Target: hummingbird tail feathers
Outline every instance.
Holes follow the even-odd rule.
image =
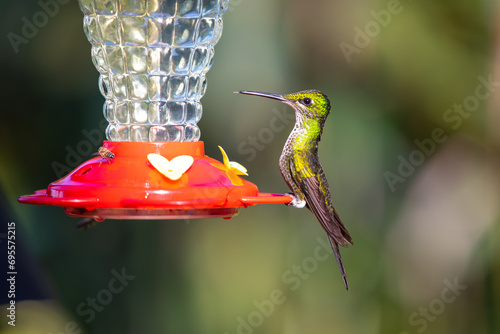
[[[328,236],[331,245],[337,262],[339,268],[341,273],[342,277],[346,290],[350,289],[349,288],[346,274],[344,266],[342,261],[340,252],[338,244],[335,241],[332,237]]]

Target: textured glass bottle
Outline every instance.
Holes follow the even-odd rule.
[[[99,84],[100,91],[106,99],[104,106],[104,114],[109,123],[106,134],[109,141],[132,141],[169,142],[197,141],[200,137],[200,130],[196,124],[201,119],[202,107],[200,100],[206,89],[206,74],[213,63],[214,47],[222,33],[222,15],[228,4],[227,0],[79,0],[81,10],[84,14],[84,31],[92,46],[92,59],[95,66],[100,73]]]

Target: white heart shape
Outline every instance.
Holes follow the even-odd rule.
[[[151,153],[147,156],[150,163],[162,174],[173,181],[177,180],[190,168],[194,161],[193,157],[186,155],[181,155],[174,158],[170,161],[164,157],[158,154]]]

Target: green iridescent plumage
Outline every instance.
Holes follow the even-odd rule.
[[[280,170],[285,181],[292,191],[293,200],[291,204],[297,207],[302,207],[306,205],[311,210],[326,232],[334,252],[346,289],[348,289],[348,285],[345,271],[338,246],[347,247],[348,243],[352,245],[352,240],[347,230],[333,206],[330,190],[325,174],[319,160],[318,151],[318,146],[326,119],[330,112],[331,106],[328,97],[319,91],[315,90],[308,90],[295,93],[282,95],[248,91],[241,91],[237,93],[260,96],[274,99],[282,102],[290,106],[294,109],[296,117],[296,123],[283,149],[279,162]]]

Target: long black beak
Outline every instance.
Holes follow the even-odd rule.
[[[236,93],[248,95],[253,95],[268,98],[274,99],[282,102],[286,102],[289,100],[287,100],[281,95],[277,94],[267,93],[252,91],[237,91],[233,92]]]

